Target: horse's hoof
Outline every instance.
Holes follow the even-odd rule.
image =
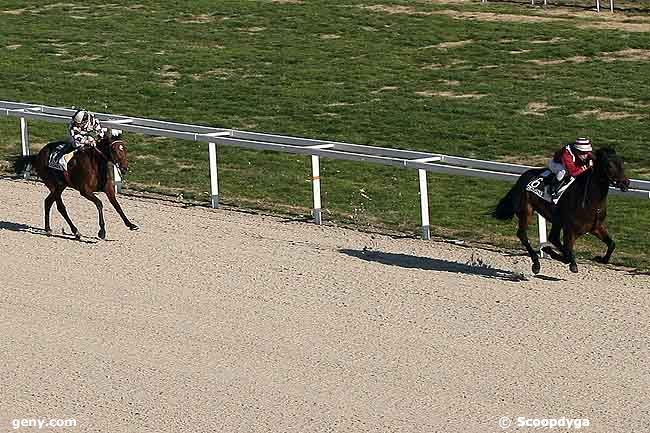
[[[136,224],[131,224],[129,227],[129,228],[131,231],[135,231],[139,230],[139,226],[135,225]]]
[[[103,229],[98,232],[98,237],[103,240],[106,238],[106,231]]]
[[[541,266],[539,262],[534,262],[532,266],[532,272],[535,274],[539,274],[540,270],[541,270]]]
[[[572,263],[569,267],[571,272],[574,273],[578,273],[578,269],[577,264]]]
[[[74,236],[76,240],[80,240],[81,238],[81,233],[77,231],[77,232],[74,233]]]
[[[53,234],[53,230],[51,229],[45,229],[45,234],[48,236],[52,236]]]

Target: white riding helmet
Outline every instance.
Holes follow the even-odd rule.
[[[574,146],[578,151],[584,152],[588,152],[592,151],[592,144],[590,139],[581,137],[576,139]]]
[[[73,116],[73,121],[78,124],[81,124],[87,116],[88,113],[84,110],[78,110]]]

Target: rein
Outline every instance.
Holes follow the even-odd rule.
[[[95,151],[103,158],[107,161],[109,162],[113,162],[113,160],[107,156],[96,146],[94,146]],[[113,151],[112,150],[111,148],[114,143],[119,143],[123,145],[124,144],[123,140],[116,140],[108,144],[109,150],[109,151]]]
[[[587,208],[587,201],[591,186],[592,180],[593,170],[590,170],[588,174],[587,173],[588,178],[586,181],[586,185],[583,194],[581,205],[582,209]]]

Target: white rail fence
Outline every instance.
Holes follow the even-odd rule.
[[[533,167],[521,165],[457,157],[442,154],[360,145],[338,142],[242,131],[233,129],[217,128],[101,113],[95,113],[105,127],[136,133],[208,143],[208,155],[210,171],[211,205],[216,209],[219,205],[218,158],[218,145],[232,146],[258,150],[267,150],[311,156],[313,203],[312,213],[316,224],[322,224],[320,172],[320,157],[378,164],[418,170],[420,197],[422,239],[430,239],[427,172],[451,175],[458,175],[515,182],[520,174]],[[29,119],[59,123],[67,123],[76,110],[7,101],[0,101],[0,116],[19,117],[21,135],[22,155],[30,155],[28,124]],[[625,193],[612,189],[613,193],[644,199],[650,199],[650,181],[632,180],[629,191]],[[540,246],[547,242],[546,221],[538,215]],[[116,187],[121,188],[119,172],[114,170]]]

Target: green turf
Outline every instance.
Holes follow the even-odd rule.
[[[635,3],[638,15],[617,13],[614,21],[579,8],[532,8],[522,3],[450,3],[415,1],[347,2],[180,1],[128,2],[0,1],[0,21],[4,36],[0,42],[0,99],[60,106],[82,106],[92,110],[239,129],[445,153],[462,156],[539,165],[561,144],[582,134],[592,137],[598,145],[612,145],[625,156],[629,177],[650,178],[648,111],[650,96],[646,70],[650,56],[650,2]],[[417,234],[419,221],[417,172],[324,159],[321,169],[326,218],[362,226],[382,226]],[[221,194],[225,203],[308,214],[311,200],[309,159],[299,156],[219,148]],[[497,223],[486,214],[510,185],[458,177],[430,176],[432,226],[434,233],[516,247],[513,223]],[[132,170],[126,186],[208,201],[207,145],[128,134]],[[616,198],[611,200],[609,223],[619,248],[613,259],[618,263],[650,268],[650,202]],[[16,119],[0,119],[0,160],[18,150],[19,136]],[[65,135],[64,126],[35,122],[29,124],[35,146]],[[601,248],[595,242],[581,241],[578,248],[587,255]]]

